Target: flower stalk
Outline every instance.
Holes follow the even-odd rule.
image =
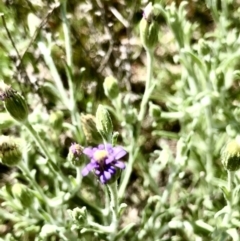
[[[107,185],[109,191],[110,197],[110,209],[112,214],[112,218],[111,225],[110,225],[112,229],[112,236],[111,238],[113,241],[117,230],[118,224],[118,196],[117,183],[116,181],[111,184]]]

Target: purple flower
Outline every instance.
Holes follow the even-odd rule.
[[[113,147],[111,144],[101,144],[97,146],[99,147],[88,147],[83,150],[83,153],[87,155],[90,159],[91,160],[89,164],[82,170],[82,175],[84,176],[88,175],[90,171],[95,170],[95,173],[98,177],[101,182],[101,183],[105,184],[115,175],[119,168],[120,169],[125,169],[125,164],[120,160],[128,153],[120,146]]]

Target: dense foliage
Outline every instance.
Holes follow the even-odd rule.
[[[240,93],[239,89],[240,71],[240,4],[239,0],[195,0],[183,1],[157,0],[150,3],[144,0],[125,1],[121,0],[110,1],[106,0],[87,1],[65,0],[48,1],[38,0],[2,0],[0,4],[0,24],[1,28],[0,49],[0,78],[3,82],[0,87],[0,132],[0,162],[0,240],[12,241],[49,240],[73,241],[77,240],[182,241],[217,241],[240,240],[239,186],[240,150],[239,134],[240,126]]]

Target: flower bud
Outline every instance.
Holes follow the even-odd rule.
[[[68,158],[69,161],[75,166],[81,166],[82,162],[81,163],[81,158],[83,151],[83,147],[76,143],[72,143],[69,149]]]
[[[229,171],[238,171],[236,170],[240,169],[240,144],[236,139],[227,143],[227,145],[223,148],[222,155],[222,163],[226,170],[227,169]]]
[[[4,165],[11,166],[15,166],[21,161],[22,157],[22,155],[20,141],[19,139],[10,137],[8,136],[0,136],[0,160]]]
[[[145,49],[150,49],[154,48],[158,41],[158,37],[159,27],[157,23],[154,19],[154,16],[152,3],[149,3],[144,10],[143,17],[141,21],[140,22],[140,38],[143,45]]]
[[[6,109],[14,119],[20,122],[24,122],[27,120],[28,114],[28,107],[26,102],[23,96],[19,94],[16,90],[13,90],[10,86],[6,85],[3,83],[1,83],[0,99],[3,101]]]
[[[112,76],[108,76],[110,77],[106,77],[103,84],[105,94],[110,100],[113,99],[117,98],[119,94],[119,88],[117,80]]]
[[[9,113],[5,112],[1,112],[3,113],[0,113],[0,129],[10,128],[11,127],[15,125],[16,125],[16,121],[11,117]]]
[[[112,136],[112,144],[114,147],[117,143],[118,138],[119,136],[119,132],[114,132]]]
[[[13,196],[20,201],[23,207],[30,207],[33,201],[33,194],[29,188],[24,185],[20,183],[15,183],[12,187],[11,191],[12,191]]]
[[[96,127],[96,120],[95,116],[94,116],[90,114],[81,114],[80,120],[81,118],[81,124],[83,132],[86,138],[87,143],[92,144],[97,144],[101,142],[102,142],[102,138],[98,131]]]
[[[87,210],[85,206],[81,208],[77,207],[72,210],[68,210],[68,213],[71,218],[73,221],[78,223],[79,224],[84,224],[86,222],[87,218]]]
[[[56,225],[50,224],[45,224],[42,228],[40,234],[39,234],[41,238],[45,239],[51,235],[57,234],[58,233],[58,229]]]
[[[101,135],[103,139],[109,142],[111,142],[113,130],[113,127],[110,115],[106,108],[102,105],[99,105],[96,114],[96,126],[98,131]]]
[[[152,103],[151,101],[149,104],[149,114],[152,118],[157,119],[161,117],[161,107],[157,105]]]
[[[49,121],[50,125],[56,130],[60,130],[62,129],[63,117],[63,112],[61,111],[54,111],[56,112],[52,112],[50,116]]]

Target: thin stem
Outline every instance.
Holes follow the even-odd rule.
[[[228,211],[225,216],[223,222],[224,224],[225,222],[226,226],[228,226],[232,216],[232,192],[233,186],[232,188],[233,176],[234,172],[232,172],[228,170],[228,172],[227,170],[228,175],[227,190],[229,195],[228,196],[226,199],[227,199],[227,203]]]
[[[2,19],[3,25],[6,31],[8,37],[11,42],[12,45],[14,49],[15,50],[19,60],[21,60],[21,57],[19,52],[14,42],[10,32],[8,29],[5,19],[4,14],[1,13],[0,15]]]
[[[132,144],[131,147],[129,154],[129,159],[125,173],[119,189],[118,195],[120,199],[122,199],[125,193],[126,188],[128,184],[132,171],[134,162],[135,162],[139,148]]]
[[[35,130],[29,122],[28,121],[24,123],[24,124],[27,129],[36,143],[40,148],[41,150],[48,159],[49,159],[48,164],[48,165],[50,169],[55,175],[57,177],[61,177],[62,181],[68,183],[68,179],[65,178],[65,177],[59,169],[56,164],[56,160],[54,156],[53,157],[45,146],[41,139]]]
[[[63,23],[63,29],[65,41],[65,45],[66,55],[67,63],[70,68],[72,67],[72,50],[71,45],[70,34],[69,27],[66,15],[67,15],[67,1],[63,1],[62,6],[62,14],[63,20],[62,25]]]
[[[115,181],[114,183],[107,185],[108,189],[109,189],[110,199],[110,209],[112,213],[111,227],[112,231],[111,240],[114,240],[114,238],[117,232],[118,222],[118,198],[117,182]]]
[[[71,115],[72,122],[76,129],[76,137],[78,141],[81,141],[81,132],[78,125],[80,123],[78,114],[76,110],[75,95],[75,88],[72,77],[72,48],[70,36],[71,36],[69,29],[69,24],[67,18],[67,1],[63,1],[62,6],[63,30],[65,42],[66,58],[66,63],[67,67],[66,71],[68,79],[69,90],[70,96],[70,105],[66,106],[69,110]]]
[[[233,175],[232,177],[232,172],[231,171],[227,171],[228,175],[228,185],[227,186],[228,192],[231,192],[232,188],[232,182],[233,180],[232,179]]]
[[[138,128],[137,135],[139,135],[141,124],[142,120],[143,121],[149,99],[153,89],[152,83],[153,65],[153,50],[147,49],[146,48],[147,58],[147,75],[145,91],[143,96],[138,117]],[[129,181],[132,171],[134,163],[136,159],[139,148],[133,144],[132,143],[131,148],[129,154],[129,160],[125,174],[119,190],[119,198],[122,199]],[[132,135],[133,137],[133,132]]]
[[[69,101],[61,79],[57,69],[51,55],[51,53],[50,51],[43,42],[39,42],[38,45],[38,46],[40,50],[43,55],[45,61],[49,68],[51,72],[51,74],[54,80],[56,85],[59,92],[59,95],[58,95],[66,107],[68,107],[69,103]]]
[[[104,226],[94,222],[90,220],[89,219],[88,223],[91,227],[95,228],[94,231],[102,233],[111,233],[112,231],[111,227],[109,226]]]
[[[54,158],[51,155],[43,143],[41,139],[38,135],[37,133],[30,123],[27,121],[25,124],[25,126],[29,132],[36,143],[37,143],[41,150],[46,156],[50,161],[53,161]]]
[[[153,71],[153,62],[154,58],[153,54],[153,50],[148,49],[146,50],[147,58],[147,75],[145,91],[143,96],[140,108],[140,111],[138,117],[138,121],[141,123],[144,118],[145,113],[147,108],[148,101],[152,91],[151,88],[151,83]]]
[[[19,167],[23,173],[29,180],[29,182],[34,188],[38,193],[40,197],[44,203],[45,206],[48,213],[50,214],[51,212],[51,210],[48,204],[48,200],[43,191],[41,187],[40,187],[32,176],[28,168],[26,167],[24,162],[21,162],[19,165]]]

